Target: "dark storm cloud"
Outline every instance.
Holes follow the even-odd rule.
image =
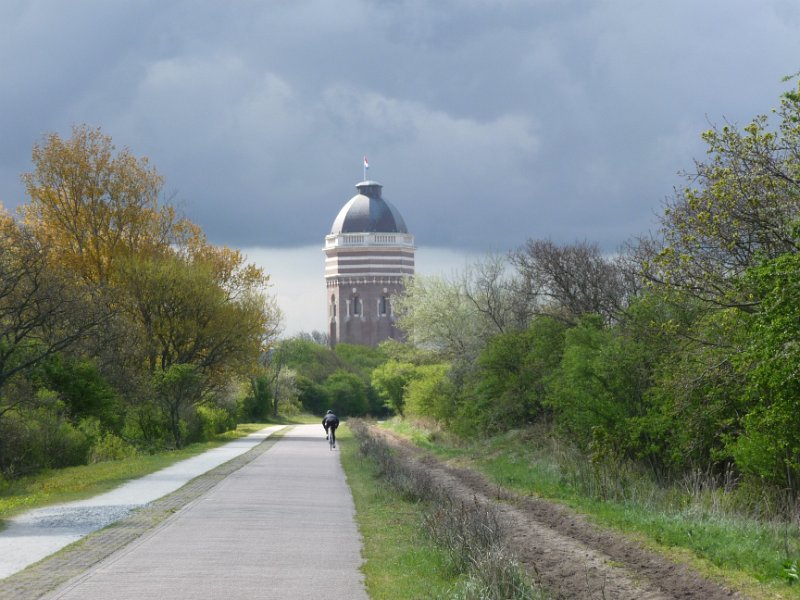
[[[514,248],[529,237],[595,240],[608,249],[651,227],[661,202],[681,180],[675,173],[703,154],[698,133],[725,118],[742,123],[774,106],[787,86],[780,78],[800,69],[800,4],[776,0],[677,0],[670,2],[529,0],[373,1],[103,2],[5,1],[0,9],[0,198],[9,207],[25,200],[18,174],[29,169],[30,146],[51,130],[67,135],[73,123],[101,126],[118,144],[150,158],[167,179],[165,191],[217,242],[237,246],[294,246],[321,243],[341,205],[355,192],[363,154],[370,156],[370,176],[384,183],[385,196],[397,205],[420,244],[491,250]]]

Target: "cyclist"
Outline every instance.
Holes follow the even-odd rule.
[[[333,410],[328,410],[322,421],[322,424],[326,432],[326,439],[330,436],[333,443],[333,447],[335,447],[335,433],[336,429],[339,425],[339,420],[337,416],[331,411]]]

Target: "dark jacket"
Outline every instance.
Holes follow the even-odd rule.
[[[332,413],[326,414],[322,421],[322,425],[326,430],[330,427],[337,428],[339,425],[339,420],[337,416]]]

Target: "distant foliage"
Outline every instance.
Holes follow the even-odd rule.
[[[407,388],[416,375],[415,365],[390,359],[372,371],[371,380],[372,386],[388,408],[397,414],[403,415],[405,406]]]
[[[455,390],[449,375],[449,365],[444,363],[417,366],[413,377],[408,383],[406,394],[406,406],[408,414],[412,416],[429,416],[442,422],[446,423],[452,420],[455,415],[455,408],[453,401]]]
[[[383,349],[349,344],[338,344],[334,350],[321,345],[307,336],[302,335],[281,342],[276,350],[295,374],[295,391],[297,400],[306,411],[321,415],[330,409],[340,416],[384,415],[388,410],[373,379],[373,373],[384,368],[388,355]]]
[[[369,405],[367,391],[367,385],[357,374],[344,370],[337,370],[328,377],[322,385],[332,410],[340,417],[367,415]]]

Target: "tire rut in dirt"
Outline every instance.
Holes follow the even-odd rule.
[[[505,531],[509,548],[523,565],[557,598],[640,600],[673,599],[726,600],[743,596],[707,579],[686,565],[678,564],[616,533],[598,527],[565,507],[540,499],[518,495],[489,482],[483,475],[475,471],[446,465],[431,455],[386,431],[372,428],[372,432],[381,436],[396,449],[405,460],[421,463],[435,474],[437,482],[445,488],[454,500],[465,502],[483,501],[494,505]]]

